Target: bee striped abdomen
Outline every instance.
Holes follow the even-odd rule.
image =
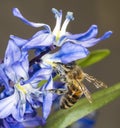
[[[62,97],[60,103],[60,108],[62,109],[66,109],[71,107],[77,102],[81,95],[81,92],[79,91],[75,91],[78,89],[76,88],[72,85],[70,86],[68,86],[68,92],[63,96]]]

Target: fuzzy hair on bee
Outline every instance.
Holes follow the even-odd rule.
[[[64,82],[66,87],[67,91],[63,91],[62,94],[63,94],[60,101],[60,108],[62,109],[66,109],[71,107],[79,100],[82,95],[86,95],[85,96],[91,104],[92,102],[92,98],[90,93],[86,86],[83,84],[83,80],[86,80],[91,83],[97,88],[104,87],[106,88],[107,86],[106,84],[92,76],[87,74],[88,73],[84,73],[82,69],[78,66],[77,65],[72,63],[73,64],[64,65],[66,64],[56,63],[55,69],[59,75],[60,77],[62,82]]]

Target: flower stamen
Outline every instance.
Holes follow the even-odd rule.
[[[70,20],[74,20],[73,13],[74,12],[67,12],[66,18],[61,28],[60,35],[60,36],[65,35],[67,27],[70,21]]]
[[[28,94],[27,93],[26,89],[22,86],[21,87],[20,83],[17,83],[15,87],[20,91],[24,93],[24,94]]]
[[[58,9],[52,8],[52,12],[55,14],[56,22],[55,28],[53,30],[53,36],[54,34],[57,38],[58,37],[61,25],[62,17],[62,11],[60,10],[61,11],[56,10]]]

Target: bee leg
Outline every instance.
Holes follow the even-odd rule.
[[[107,85],[101,81],[98,80],[92,76],[91,76],[86,73],[84,73],[84,76],[87,81],[94,84],[96,87],[97,88],[103,87],[107,88]]]
[[[81,82],[81,86],[80,86],[84,94],[90,103],[92,103],[92,99],[91,94],[84,84],[82,83]]]
[[[59,89],[52,89],[46,90],[46,91],[60,95],[62,95],[66,93],[67,92],[69,91],[66,89],[61,88]]]

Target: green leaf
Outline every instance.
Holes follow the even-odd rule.
[[[86,58],[78,60],[77,62],[76,60],[77,65],[78,65],[84,68],[85,67],[87,67],[91,65],[100,61],[105,58],[110,54],[110,50],[106,49],[102,49],[100,50],[96,50],[91,52],[90,55],[89,54]]]
[[[40,87],[44,85],[47,81],[48,80],[42,80],[38,85],[38,87]]]
[[[70,125],[79,119],[92,112],[96,110],[97,109],[98,109],[112,101],[119,97],[120,97],[120,83],[117,84],[106,89],[101,90],[92,94],[93,102],[94,103],[89,103],[86,98],[84,98],[80,100],[72,107],[66,110],[60,110],[50,115],[47,121],[47,123],[44,128],[64,128]]]

